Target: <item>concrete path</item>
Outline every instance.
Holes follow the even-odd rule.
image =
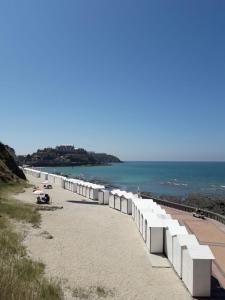
[[[213,284],[214,289],[214,293],[220,293],[222,298],[220,299],[225,299],[225,292],[223,289],[225,289],[225,226],[219,222],[209,219],[204,220],[193,217],[191,213],[164,206],[163,208],[175,219],[177,219],[186,226],[189,232],[195,234],[198,239],[199,243],[202,244],[209,245],[215,257],[215,261],[213,263],[212,270],[214,278],[214,285]],[[215,279],[217,279],[223,288],[221,289]]]

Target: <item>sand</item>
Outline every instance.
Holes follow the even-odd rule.
[[[150,256],[144,243],[131,217],[105,206],[101,206],[83,197],[56,186],[48,192],[54,204],[64,208],[53,211],[41,211],[42,219],[41,228],[28,228],[24,242],[31,257],[46,263],[46,275],[62,279],[66,299],[82,299],[82,297],[72,297],[72,291],[76,289],[87,290],[99,286],[104,288],[105,293],[97,295],[94,291],[88,299],[148,300],[153,299],[192,299],[182,282],[171,268],[152,268],[150,260]],[[20,200],[32,203],[36,200],[31,188],[15,197]],[[33,177],[27,176],[31,184],[40,184],[41,180]],[[45,231],[49,233],[53,238],[46,238]]]

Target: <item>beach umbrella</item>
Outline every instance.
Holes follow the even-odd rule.
[[[33,192],[33,194],[38,195],[43,195],[44,193],[44,192],[40,190],[37,190]]]

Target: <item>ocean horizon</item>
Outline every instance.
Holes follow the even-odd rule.
[[[121,189],[134,192],[141,191],[149,192],[156,196],[165,195],[177,196],[184,197],[192,193],[196,193],[204,195],[217,196],[225,196],[225,162],[221,161],[125,161],[122,163],[114,163],[108,166],[87,166],[65,167],[44,167],[43,169],[48,172],[65,174],[72,177],[77,176],[84,178],[86,180],[97,180],[102,181],[120,188]]]

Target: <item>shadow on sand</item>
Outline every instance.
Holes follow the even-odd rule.
[[[76,204],[82,204],[95,205],[99,205],[98,202],[91,201],[81,200],[68,200],[65,202],[68,202]]]

